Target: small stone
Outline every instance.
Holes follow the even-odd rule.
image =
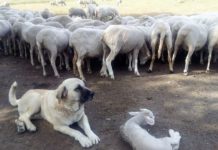
[[[111,121],[111,118],[106,118],[107,121]]]
[[[147,97],[147,100],[152,100],[152,97]]]

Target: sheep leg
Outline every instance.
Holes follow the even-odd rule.
[[[106,64],[109,74],[111,78],[111,79],[115,79],[114,76],[113,70],[111,64],[111,63],[114,59],[116,55],[116,51],[111,50],[111,51],[106,59]]]
[[[91,68],[90,59],[88,58],[86,59],[87,67],[87,73],[91,74],[92,72]]]
[[[175,45],[175,47],[172,59],[172,67],[173,67],[175,62],[175,58],[176,58],[179,47],[178,45]]]
[[[128,56],[128,65],[129,63],[128,70],[131,71],[132,71],[133,67],[132,69],[132,56],[133,58],[132,53],[129,53]]]
[[[170,73],[173,73],[173,68],[172,59],[171,54],[172,56],[172,38],[171,40],[168,36],[166,39],[166,43],[168,52],[168,60]]]
[[[215,52],[213,59],[213,63],[216,63],[217,59],[217,53]]]
[[[51,65],[53,69],[55,76],[56,77],[60,77],[60,76],[57,70],[55,62],[56,62],[57,54],[58,53],[54,53],[54,50],[51,55],[50,61],[51,63]]]
[[[212,57],[213,48],[214,47],[210,46],[208,48],[209,55],[208,56],[208,60],[206,72],[208,73],[210,70],[211,57]]]
[[[107,77],[108,76],[107,71],[106,61],[107,49],[105,45],[103,43],[103,52],[102,63],[102,67],[100,73],[101,76],[106,76]]]
[[[152,47],[152,58],[148,72],[150,72],[148,73],[152,72],[153,68],[153,66],[155,59],[155,47],[157,42],[157,38],[155,37],[152,41],[151,45]]]
[[[9,47],[9,53],[11,56],[12,52],[12,44],[9,44],[13,41],[11,40],[13,39],[9,38],[7,39],[7,43]]]
[[[160,59],[162,53],[163,45],[165,37],[165,34],[161,34],[160,39],[158,51],[158,59]]]
[[[62,70],[63,59],[61,54],[58,54],[57,58],[58,56],[60,61],[59,62],[59,70]],[[51,60],[51,57],[50,58]]]
[[[82,64],[83,58],[78,58],[76,63],[78,70],[80,78],[85,81],[85,78],[82,71]]]
[[[66,52],[63,52],[64,57],[65,61],[66,68],[69,72],[70,70],[69,61],[69,57]]]
[[[43,70],[43,76],[46,76],[47,74],[45,68],[45,64],[44,57],[43,57],[41,45],[38,43],[37,44],[37,45],[39,53],[41,63]]]
[[[24,43],[23,42],[24,54],[24,55],[27,60],[27,45]]]
[[[7,55],[8,55],[7,46],[7,45],[6,41],[3,41],[4,54]]]
[[[185,63],[185,67],[183,72],[185,73],[183,74],[187,76],[188,74],[188,69],[190,61],[191,58],[194,51],[194,50],[193,46],[189,46],[189,50],[187,55],[186,58]]]
[[[32,66],[36,65],[34,64],[33,55],[34,48],[31,44],[30,49],[30,58]]]
[[[203,55],[204,51],[202,50],[201,49],[200,56],[200,64],[203,65],[204,64]]]
[[[13,46],[14,56],[18,55],[17,54],[16,44],[17,40],[15,39],[13,39]]]
[[[138,69],[138,59],[139,49],[135,49],[133,52],[133,56],[134,66],[134,73],[138,76],[140,76]]]
[[[22,45],[22,41],[20,41],[18,45],[19,45],[19,53],[21,58],[23,58]]]
[[[73,64],[73,74],[76,75],[77,75],[77,69],[76,64],[78,57],[77,53],[76,52],[75,50],[74,53],[74,54],[72,62]]]

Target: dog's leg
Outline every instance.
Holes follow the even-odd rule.
[[[87,116],[84,114],[80,121],[78,123],[79,126],[83,129],[85,133],[89,138],[91,140],[92,144],[96,144],[99,143],[100,140],[98,136],[91,130]]]
[[[88,147],[92,146],[92,143],[88,137],[87,137],[77,130],[71,128],[67,126],[54,126],[54,129],[62,133],[70,136],[75,138],[75,140],[79,141],[79,142],[82,146],[83,147]]]
[[[24,122],[26,126],[27,130],[31,131],[32,132],[36,131],[36,129],[35,125],[32,125],[34,124],[30,121],[30,117],[33,115],[31,113],[27,112],[25,113],[20,115],[19,120]]]

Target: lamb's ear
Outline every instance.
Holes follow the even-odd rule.
[[[62,87],[58,87],[57,91],[57,95],[56,96],[58,100],[65,99],[67,98],[68,92],[67,88],[64,86],[60,86]]]
[[[140,111],[143,112],[150,113],[151,111],[147,109],[142,109],[141,107]]]
[[[129,112],[129,115],[134,116],[138,115],[140,113],[138,112]]]

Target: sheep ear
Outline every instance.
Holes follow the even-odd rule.
[[[129,115],[134,116],[138,115],[140,113],[138,112],[129,112]]]

